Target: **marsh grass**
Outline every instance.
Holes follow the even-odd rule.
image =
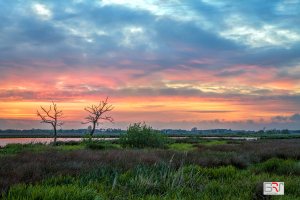
[[[203,144],[207,146],[215,145],[219,145],[224,144],[224,145],[228,143],[228,141],[224,140],[218,140],[212,139],[214,140],[209,140],[205,139],[207,140],[199,140],[199,144]]]
[[[39,142],[35,142],[34,140],[28,143],[23,144],[19,143],[15,143],[7,144],[6,146],[2,147],[0,145],[0,155],[3,156],[12,156],[17,154],[21,152],[26,149],[26,150],[33,151],[38,151],[46,146],[46,143]]]
[[[198,148],[196,147],[194,147],[193,144],[185,143],[175,143],[170,145],[169,146],[169,150],[183,151],[184,150],[194,150]]]
[[[299,176],[300,174],[300,162],[296,160],[289,159],[285,160],[277,158],[272,158],[262,163],[256,164],[250,167],[249,169],[257,174],[262,173],[268,173],[280,175],[294,175]]]
[[[3,193],[3,199],[17,199],[21,197],[25,199],[266,199],[262,194],[262,185],[264,181],[280,181],[285,182],[285,195],[277,199],[297,199],[300,194],[298,187],[300,183],[299,179],[295,176],[281,176],[273,174],[263,173],[256,175],[250,170],[239,170],[232,166],[213,168],[200,167],[196,165],[182,166],[176,169],[172,166],[172,160],[167,163],[159,163],[155,165],[137,165],[131,169],[126,171],[107,168],[103,168],[95,169],[89,172],[80,173],[74,177],[69,175],[53,177],[43,180],[39,183],[27,185],[23,184],[11,187],[5,196]]]
[[[86,194],[86,199],[126,199],[130,198],[135,199],[231,199],[262,199],[267,198],[262,195],[262,181],[280,181],[285,182],[285,195],[277,198],[295,199],[300,196],[299,183],[299,177],[300,144],[299,140],[261,140],[259,141],[245,141],[231,145],[222,143],[211,145],[204,145],[213,142],[176,144],[174,149],[164,150],[135,150],[113,149],[104,151],[85,149],[85,146],[75,145],[59,146],[54,148],[43,144],[39,144],[33,147],[34,144],[26,145],[11,144],[0,150],[21,149],[11,157],[0,157],[0,189],[3,193],[3,199],[16,199],[20,198],[31,199],[46,199],[45,193],[54,200],[60,197],[55,195],[69,196],[75,199],[85,199],[79,195],[72,196],[75,190]]]

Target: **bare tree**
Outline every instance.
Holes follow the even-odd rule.
[[[100,119],[109,121],[113,123],[114,119],[113,118],[109,116],[110,117],[104,116],[106,117],[102,117],[102,114],[106,112],[111,111],[114,107],[111,106],[113,105],[106,105],[108,104],[107,101],[108,97],[107,97],[105,102],[101,100],[98,106],[94,105],[91,106],[93,107],[87,107],[84,109],[90,113],[88,117],[85,118],[87,122],[82,122],[82,124],[93,123],[93,128],[90,133],[91,137],[92,136],[95,130],[96,124],[98,127],[99,123],[98,120]]]
[[[46,111],[41,105],[42,110],[47,114],[45,115],[41,115],[37,109],[37,116],[41,117],[42,120],[41,123],[49,123],[53,126],[54,132],[54,139],[53,146],[57,145],[56,144],[56,139],[57,135],[56,128],[58,126],[60,126],[64,124],[64,122],[62,122],[58,123],[58,119],[65,117],[61,115],[63,115],[63,111],[58,111],[56,105],[53,101],[52,104],[53,102],[54,115],[50,115],[51,108],[51,104],[49,111]],[[47,117],[49,118],[51,119],[47,119]]]

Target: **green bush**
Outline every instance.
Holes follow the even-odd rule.
[[[167,135],[167,134],[152,129],[152,127],[148,126],[144,123],[143,124],[139,123],[134,123],[134,125],[130,125],[125,134],[120,134],[119,142],[122,147],[125,148],[144,148],[148,147],[153,148],[165,148],[166,144],[170,142],[170,140]]]

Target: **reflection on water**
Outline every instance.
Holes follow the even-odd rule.
[[[5,146],[6,144],[13,143],[24,143],[22,144],[28,143],[32,143],[30,142],[36,143],[40,142],[50,144],[48,143],[53,142],[53,138],[1,138],[0,141],[0,146]],[[57,141],[67,141],[71,140],[75,141],[79,141],[82,139],[80,138],[57,138]]]
[[[36,143],[40,142],[49,144],[49,143],[53,141],[53,138],[0,138],[0,146],[5,146],[6,144],[13,143],[32,143],[30,142]],[[241,139],[252,140],[256,140],[259,138],[255,137],[202,137],[200,138],[215,139],[219,138],[228,139]],[[80,138],[57,138],[57,141],[79,141],[82,139]],[[117,139],[119,138],[105,138],[105,140],[110,140]],[[187,138],[185,137],[170,137],[174,139],[183,138]]]

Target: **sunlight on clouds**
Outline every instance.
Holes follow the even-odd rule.
[[[107,35],[107,33],[99,29],[89,22],[84,20],[78,19],[74,21],[77,23],[72,24],[65,22],[58,22],[54,23],[54,26],[59,27],[64,29],[73,35],[76,36],[82,37],[86,42],[90,43],[94,42],[93,38],[93,34],[102,35]]]
[[[159,10],[158,6],[154,5],[156,1],[148,0],[149,1],[141,0],[137,0],[133,1],[127,0],[104,0],[99,4],[102,6],[113,4],[117,4],[126,6],[132,8],[139,8],[147,10],[155,11],[159,11],[160,9]]]
[[[22,90],[26,90],[28,88],[24,87],[18,87],[18,89]]]
[[[175,83],[166,83],[165,85],[169,88],[173,88],[177,89],[178,88],[191,87],[192,85],[193,84],[189,84]]]
[[[219,7],[226,5],[227,2],[226,1],[218,0],[202,0],[203,2],[214,6],[221,6]]]
[[[35,13],[35,14],[39,15],[42,19],[47,20],[51,19],[52,15],[52,12],[44,5],[40,4],[34,4],[33,3],[32,8]]]
[[[189,10],[187,5],[186,4],[185,6],[186,2],[172,1],[168,1],[146,0],[148,1],[142,0],[137,0],[133,1],[129,0],[104,0],[98,4],[101,6],[104,6],[114,4],[121,5],[127,7],[131,9],[134,9],[142,11],[148,11],[157,16],[157,20],[158,20],[164,17],[169,17],[174,19],[178,21],[190,21],[194,20],[197,21],[201,21],[201,26],[202,26],[207,23],[206,22],[201,20],[202,19],[200,13],[195,13],[191,10]]]
[[[299,10],[297,4],[299,4],[300,1],[298,0],[286,0],[282,2],[278,2],[276,9],[277,13],[280,14],[290,14],[288,15],[299,13]]]
[[[76,13],[76,11],[75,10],[70,8],[67,8],[66,7],[65,12],[70,13]]]
[[[100,35],[107,35],[107,33],[103,31],[97,31],[97,34]]]
[[[285,48],[289,48],[291,43],[298,41],[300,41],[300,35],[289,30],[276,29],[276,26],[266,25],[261,29],[255,29],[251,27],[246,26],[242,26],[238,27],[236,26],[230,30],[227,30],[220,33],[220,35],[228,39],[231,39],[239,41],[252,46],[253,47],[260,47],[272,45],[280,46],[284,46]]]
[[[123,29],[123,33],[124,37],[121,43],[120,44],[126,47],[132,48],[136,46],[139,43],[147,43],[145,42],[149,41],[147,36],[144,33],[144,31],[142,27],[127,27]],[[149,45],[151,46],[150,43]]]

